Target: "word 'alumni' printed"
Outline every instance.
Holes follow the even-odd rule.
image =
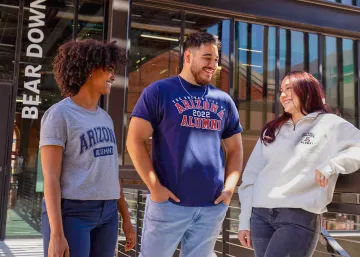
[[[194,97],[188,97],[179,97],[172,101],[175,105],[179,114],[183,114],[180,126],[200,129],[209,130],[221,131],[222,123],[223,118],[226,110],[224,107],[220,106],[218,102],[214,100],[206,98]],[[211,113],[216,114],[216,118],[211,118]]]

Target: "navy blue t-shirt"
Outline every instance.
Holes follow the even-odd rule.
[[[144,89],[130,117],[138,117],[149,121],[153,127],[152,157],[153,165],[160,182],[180,199],[179,205],[188,206],[211,206],[223,189],[224,185],[225,167],[224,153],[221,146],[221,140],[242,132],[237,109],[231,97],[226,93],[213,86],[197,86],[189,83],[180,77],[176,76],[155,82]],[[183,88],[180,83],[179,78],[182,80]]]

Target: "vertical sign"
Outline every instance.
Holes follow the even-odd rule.
[[[29,29],[27,35],[28,39],[30,43],[27,47],[26,52],[27,57],[39,58],[43,58],[43,50],[41,44],[44,39],[44,35],[43,31],[45,15],[44,10],[45,12],[46,7],[43,3],[47,0],[37,0],[30,3]],[[23,99],[22,118],[31,119],[38,119],[38,106],[40,102],[40,93],[39,86],[41,82],[41,73],[42,65],[35,66],[30,64],[25,67],[25,74],[24,87],[25,91],[23,95]]]

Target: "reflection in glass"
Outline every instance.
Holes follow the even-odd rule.
[[[263,125],[272,120],[276,117],[273,111],[275,106],[275,77],[276,57],[275,59],[276,53],[276,28],[274,27],[268,27],[268,38],[266,39],[268,46],[268,53],[267,58],[268,60],[267,69],[264,70],[264,72],[267,72],[267,93],[265,99],[267,103],[266,104],[266,112],[264,109],[263,114],[267,113],[266,114],[266,120],[263,120]]]
[[[341,3],[344,4],[349,5],[353,5],[353,0],[341,0]]]
[[[342,82],[343,88],[343,101],[342,99],[343,105],[342,112],[343,118],[356,125],[355,106],[355,87],[354,64],[354,51],[353,47],[354,45],[353,40],[343,39],[342,42],[343,47],[342,51],[343,55],[343,84]]]
[[[2,6],[0,12],[0,61],[0,86],[2,82],[12,83],[13,81],[14,64],[13,63],[15,56],[15,48],[17,31],[18,9],[18,1],[10,1],[13,3],[7,3],[7,6]]]
[[[304,69],[304,33],[302,32],[295,31],[291,31],[291,43],[290,41],[291,49],[291,71],[303,71]]]
[[[80,2],[78,13],[79,13],[78,19],[77,38],[78,39],[82,40],[90,38],[98,40],[103,40],[104,14],[104,1],[90,0],[86,0]]]
[[[335,112],[338,111],[338,74],[338,65],[337,43],[337,39],[333,37],[326,36],[325,41],[325,82],[326,94],[328,103]]]
[[[315,47],[318,47],[315,44],[314,35],[310,36],[309,43],[311,42],[311,48],[309,44],[309,49],[307,55],[309,55],[309,59],[305,60],[306,57],[305,52],[305,39],[304,32],[294,31],[292,30],[280,29],[280,80],[282,80],[287,73],[291,71],[301,71],[305,70],[305,62],[311,64],[311,62],[317,58]]]
[[[128,84],[127,105],[126,114],[128,119],[143,89],[155,81],[173,76],[178,74],[180,70],[180,35],[181,19],[180,12],[157,9],[134,5],[132,11],[131,34],[130,33],[131,47],[131,52],[130,54],[131,64],[128,68]],[[124,164],[133,164],[127,152],[124,153]],[[151,139],[149,139],[147,146],[148,150],[151,151]]]
[[[312,75],[318,79],[319,79],[319,74],[318,64],[319,66],[318,59],[318,35],[314,34],[309,34],[309,71]]]
[[[280,61],[279,59],[280,67],[280,73],[279,71],[280,77],[280,81],[283,79],[288,70],[290,70],[290,67],[286,68],[287,64],[287,60],[289,57],[287,53],[287,45],[291,43],[289,42],[287,42],[286,34],[286,30],[284,29],[280,29],[280,50],[279,48],[280,54]]]
[[[356,5],[360,6],[359,1],[357,4],[356,1],[352,0],[328,0],[326,1],[337,3],[348,5]]]
[[[274,118],[273,110],[275,81],[275,47],[276,31],[274,27],[270,27],[254,24],[250,24],[237,21],[235,33],[236,46],[235,59],[235,86],[234,91],[235,101],[237,105],[244,130],[243,136],[244,156],[244,163],[246,163],[265,123]]]
[[[235,98],[237,99],[246,100],[247,90],[246,85],[247,67],[248,45],[248,39],[247,35],[248,27],[248,23],[238,22],[236,26],[236,32],[235,36],[236,40],[236,48],[237,48],[235,56],[236,58],[236,68],[235,72],[236,80],[235,82],[237,86],[235,86]],[[242,118],[242,122],[246,122],[244,120],[245,115],[241,115],[241,112],[240,115]]]
[[[251,86],[250,91],[250,100],[250,108],[251,112],[250,123],[250,131],[261,131],[263,124],[262,114],[263,110],[262,108],[264,88],[263,66],[264,56],[264,50],[263,46],[264,42],[264,26],[255,24],[249,25],[251,27],[251,32],[249,36],[251,40],[251,47],[247,53],[249,58],[247,67],[250,71],[251,76],[249,81]]]

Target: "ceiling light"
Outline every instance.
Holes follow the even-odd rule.
[[[143,34],[141,34],[141,37],[150,38],[164,40],[178,42],[179,40],[179,39],[167,37],[158,36]]]

